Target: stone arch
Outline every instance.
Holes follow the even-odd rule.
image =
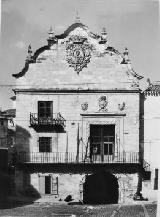
[[[86,204],[114,204],[118,203],[119,191],[119,187],[117,178],[112,174],[108,172],[106,172],[102,171],[104,172],[99,172],[86,176],[86,179],[83,186],[83,202]]]

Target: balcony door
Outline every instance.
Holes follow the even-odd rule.
[[[114,151],[115,147],[115,125],[90,125],[90,152],[92,161],[99,162],[109,162],[113,160]]]
[[[48,124],[52,122],[53,112],[53,102],[51,101],[38,101],[38,118],[39,124]]]

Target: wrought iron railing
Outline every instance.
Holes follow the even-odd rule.
[[[22,163],[115,163],[119,164],[126,163],[139,163],[139,153],[137,152],[121,152],[117,154],[119,155],[106,155],[102,156],[98,155],[93,155],[91,156],[87,159],[85,159],[85,153],[79,153],[78,157],[77,154],[72,152],[55,152],[57,153],[50,152],[42,152],[44,153],[36,152],[27,153],[25,152],[19,152],[17,156],[17,162]]]
[[[144,170],[149,172],[150,170],[150,164],[145,160],[143,160],[143,166]]]
[[[64,119],[60,113],[53,113],[51,116],[47,117],[42,117],[37,113],[30,113],[30,125],[33,126],[45,126],[45,125],[49,126],[53,126],[53,125],[65,127],[66,120]]]

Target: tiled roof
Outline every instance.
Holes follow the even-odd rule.
[[[149,92],[153,92],[151,91],[156,92],[160,92],[160,82],[156,82],[151,84],[150,84],[145,91]]]
[[[155,82],[153,83],[149,83],[149,85],[145,90],[144,92],[146,96],[160,96],[160,82]]]

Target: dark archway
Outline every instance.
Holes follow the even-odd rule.
[[[86,204],[114,204],[118,203],[118,198],[119,194],[118,187],[119,189],[117,178],[113,175],[111,173],[105,172],[104,171],[102,172],[94,173],[94,174],[87,176],[85,182],[83,186],[83,202]]]

